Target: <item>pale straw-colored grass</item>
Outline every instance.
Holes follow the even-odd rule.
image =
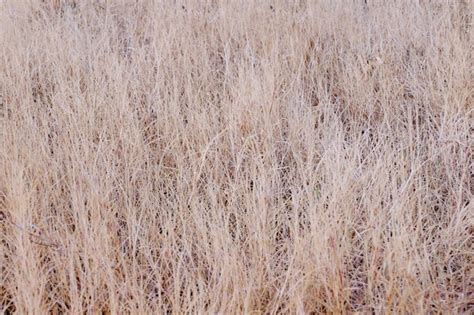
[[[217,1],[77,1],[1,0],[0,9],[0,311],[29,315],[50,312],[85,313],[265,313],[473,313],[473,116],[472,1],[361,1]]]

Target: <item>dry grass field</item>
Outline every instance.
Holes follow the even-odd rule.
[[[85,314],[219,313],[224,314],[328,313],[472,313],[474,309],[474,202],[474,146],[473,1],[297,0],[248,1],[244,0],[93,0],[0,0],[0,312],[24,314],[64,313]]]

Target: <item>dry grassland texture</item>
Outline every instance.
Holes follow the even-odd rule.
[[[473,1],[290,0],[254,1],[234,0],[182,1],[0,0],[0,312],[24,314],[65,313],[84,314],[219,313],[223,314],[332,313],[472,313],[474,308],[473,228],[474,224],[473,135],[474,131],[473,28]]]

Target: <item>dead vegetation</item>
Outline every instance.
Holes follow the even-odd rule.
[[[2,1],[0,7],[0,310],[6,313],[197,313],[473,313],[473,152],[472,1],[463,1],[199,1]]]

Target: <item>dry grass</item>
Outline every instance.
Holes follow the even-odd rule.
[[[474,307],[473,232],[473,123],[472,1],[324,1],[144,1],[78,1],[0,0],[0,260],[0,310],[22,314],[103,312],[140,314],[170,311],[174,313],[343,313],[347,312],[404,313],[471,313]]]

